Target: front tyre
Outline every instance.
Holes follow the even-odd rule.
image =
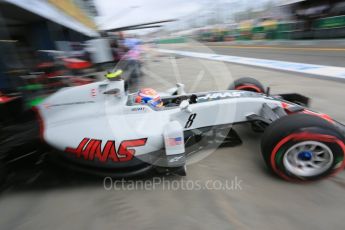
[[[238,90],[254,92],[259,93],[263,93],[265,92],[265,88],[262,84],[262,83],[257,80],[253,78],[248,77],[244,77],[234,81],[229,87],[228,89],[231,90]]]
[[[270,125],[265,131],[261,145],[263,157],[268,167],[277,175],[285,180],[294,181],[309,181],[321,179],[334,174],[344,168],[344,161],[345,149],[344,138],[333,124],[319,117],[305,114],[295,114],[281,118]]]

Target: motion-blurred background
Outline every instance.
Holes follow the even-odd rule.
[[[16,92],[24,93],[29,104],[34,105],[40,101],[40,97],[66,84],[73,85],[91,82],[90,78],[85,77],[86,72],[93,73],[105,64],[115,65],[136,42],[125,42],[126,38],[135,37],[142,42],[153,42],[157,44],[182,43],[189,37],[202,42],[236,42],[250,41],[256,42],[280,40],[288,41],[299,40],[331,39],[336,44],[340,43],[339,39],[345,38],[345,2],[341,0],[322,0],[318,1],[306,0],[262,0],[254,1],[210,0],[190,1],[170,0],[162,2],[152,0],[146,1],[136,1],[116,2],[108,0],[64,0],[60,1],[50,0],[45,1],[41,0],[2,0],[0,10],[0,46],[2,53],[0,60],[0,91],[4,94]],[[70,78],[66,79],[66,75],[75,76]]]
[[[161,2],[152,0],[146,1],[136,1],[116,2],[108,0],[64,0],[60,1],[50,0],[46,1],[40,0],[2,0],[0,10],[0,46],[2,53],[0,60],[0,90],[3,95],[2,100],[6,101],[5,95],[11,93],[21,93],[25,98],[25,104],[29,106],[40,102],[46,95],[63,86],[86,84],[91,82],[95,71],[100,71],[105,64],[115,65],[123,56],[129,50],[141,42],[150,42],[158,44],[185,43],[188,37],[203,42],[236,42],[251,41],[255,42],[285,40],[341,39],[345,37],[345,2],[341,0],[322,0],[318,1],[306,0],[286,0],[282,1],[264,0],[252,1],[212,0],[188,1],[172,0]],[[334,41],[336,45],[340,41]]]

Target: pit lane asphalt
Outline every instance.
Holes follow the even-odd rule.
[[[345,172],[340,173],[336,177],[314,183],[302,184],[292,184],[278,179],[267,172],[260,154],[260,134],[252,133],[248,126],[244,125],[236,128],[244,142],[240,147],[218,149],[208,157],[194,164],[188,166],[188,175],[184,179],[189,181],[205,183],[210,180],[214,181],[241,180],[241,188],[230,190],[164,190],[161,184],[154,189],[124,190],[125,189],[105,191],[101,180],[92,181],[78,180],[78,176],[65,177],[63,172],[57,171],[55,176],[40,174],[20,185],[20,190],[15,187],[5,190],[0,198],[0,229],[148,229],[343,229],[345,214]],[[188,89],[200,90],[225,89],[232,80],[244,76],[251,76],[272,87],[272,93],[298,92],[312,98],[312,109],[327,113],[340,121],[345,122],[344,84],[339,82],[308,78],[300,75],[230,64],[223,64],[211,61],[180,57],[175,59],[159,54],[152,54],[145,63],[143,70],[146,73],[139,86],[154,87],[162,90],[173,84],[178,79],[184,83]],[[178,177],[167,177],[169,181],[178,180]],[[43,184],[48,181],[49,187]],[[213,77],[217,77],[217,83]],[[202,79],[198,85],[198,79]]]
[[[345,47],[317,46],[295,46],[273,45],[229,45],[225,44],[209,43],[208,46],[211,50],[218,54],[227,55],[265,59],[296,62],[302,63],[323,65],[344,67],[345,55]]]

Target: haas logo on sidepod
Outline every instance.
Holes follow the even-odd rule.
[[[102,140],[92,139],[88,138],[84,138],[79,144],[77,148],[66,147],[65,152],[74,154],[76,157],[81,158],[92,161],[97,159],[101,162],[105,162],[109,160],[116,162],[124,162],[132,160],[135,154],[135,150],[130,148],[142,146],[146,144],[147,138],[138,139],[132,140],[128,140],[122,141],[117,151],[115,147],[115,141],[111,140],[108,140],[102,150]]]

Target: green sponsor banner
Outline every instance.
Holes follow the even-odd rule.
[[[24,90],[31,91],[40,90],[44,88],[42,84],[30,84],[28,85],[19,87],[20,90]]]
[[[35,98],[27,102],[27,106],[30,108],[38,105],[44,100],[44,97],[39,97]]]
[[[314,22],[314,28],[317,29],[325,29],[334,28],[345,27],[345,15],[341,16],[331,17],[319,19]]]
[[[255,33],[253,34],[258,33],[264,33],[265,32],[265,28],[262,26],[257,26],[252,28],[252,33]]]

